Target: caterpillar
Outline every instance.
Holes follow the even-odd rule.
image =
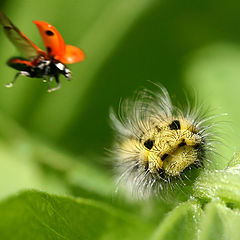
[[[169,189],[174,190],[176,186],[186,185],[185,179],[189,179],[191,174],[190,170],[203,168],[205,163],[210,161],[208,157],[210,153],[214,151],[213,137],[212,128],[215,124],[209,123],[211,117],[207,117],[207,113],[203,113],[203,107],[197,104],[193,109],[188,103],[188,107],[184,110],[173,105],[166,89],[157,85],[157,93],[145,89],[138,91],[134,98],[122,101],[119,108],[118,115],[111,109],[110,117],[113,128],[115,132],[115,143],[112,149],[112,158],[114,162],[114,167],[119,184],[123,185],[134,195],[143,198],[155,195],[164,195]]]

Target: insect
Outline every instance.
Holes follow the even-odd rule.
[[[207,157],[214,149],[211,129],[214,124],[206,123],[211,117],[207,118],[205,114],[201,113],[201,106],[192,111],[189,107],[185,112],[173,105],[166,89],[158,86],[158,94],[147,90],[143,90],[138,93],[135,99],[130,99],[124,100],[120,106],[118,115],[112,111],[110,115],[113,128],[116,133],[115,137],[116,139],[115,144],[112,150],[112,156],[118,178],[118,182],[128,187],[131,193],[139,198],[143,198],[155,195],[164,195],[169,189],[173,190],[175,186],[181,186],[188,177],[188,174],[194,169],[200,169],[205,163],[209,161]]]
[[[63,74],[68,81],[71,76],[71,71],[67,68],[65,64],[70,64],[78,62],[84,60],[85,56],[84,52],[80,49],[74,46],[70,45],[66,45],[62,37],[55,27],[50,24],[46,22],[40,21],[33,21],[36,25],[40,33],[44,43],[47,52],[43,51],[39,48],[31,41],[5,16],[3,12],[0,12],[0,22],[6,34],[9,39],[22,54],[24,58],[20,57],[15,57],[10,59],[7,63],[9,66],[19,71],[15,76],[13,81],[5,86],[11,88],[16,81],[19,75],[21,75],[33,78],[42,78],[44,82],[48,82],[48,92],[54,91],[60,88],[61,84],[59,79],[59,75]],[[54,88],[50,88],[50,84],[52,81],[53,77],[58,85]]]

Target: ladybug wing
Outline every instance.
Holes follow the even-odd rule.
[[[50,24],[46,22],[40,21],[33,21],[36,25],[38,28],[41,35],[48,54],[48,56],[53,57],[60,62],[68,64],[78,62],[84,60],[85,56],[82,50],[74,46],[70,45],[65,45],[64,41],[62,37],[55,27]]]
[[[30,72],[32,67],[34,66],[32,62],[33,61],[30,61],[26,59],[22,58],[18,58],[14,57],[14,58],[9,59],[7,63],[9,66],[17,70],[21,71],[25,71]]]
[[[28,59],[33,59],[37,57],[41,54],[43,54],[45,53],[41,50],[24,35],[17,27],[13,25],[11,21],[0,11],[0,23],[3,27],[4,30],[6,34],[9,39],[15,46],[23,55],[25,57]]]
[[[60,61],[67,64],[70,64],[82,61],[85,59],[85,55],[83,51],[81,49],[71,45],[66,45],[65,50],[65,54],[60,58],[62,59],[57,59]]]

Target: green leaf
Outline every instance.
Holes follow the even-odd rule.
[[[61,197],[41,192],[33,191],[27,191],[6,200],[0,204],[0,240],[23,240],[28,239],[43,240],[66,239],[70,240],[77,239],[102,239],[108,240],[117,239],[127,239],[131,240],[136,239],[147,239],[150,233],[151,228],[144,220],[110,207],[99,202],[80,198],[76,199],[67,197]]]
[[[160,224],[156,231],[151,239],[152,240],[160,240],[173,239],[175,240],[180,239],[178,240],[187,239],[196,239],[198,227],[198,224],[202,211],[199,205],[198,204],[193,202],[194,201],[191,201],[184,203],[177,207],[172,211],[171,211],[165,219]]]
[[[238,152],[239,153],[235,153],[232,159],[228,164],[228,168],[233,169],[239,170],[240,168],[240,153]]]
[[[205,208],[204,215],[201,220],[200,225],[200,240],[225,239],[238,240],[240,235],[240,214],[239,210],[232,210],[229,208],[218,202],[213,202],[208,204]]]
[[[204,201],[208,201],[218,199],[220,199],[231,206],[240,207],[240,171],[239,158],[239,154],[236,154],[232,161],[230,162],[228,167],[223,170],[212,170],[214,171],[207,170],[201,175],[195,184],[195,189],[194,196]]]

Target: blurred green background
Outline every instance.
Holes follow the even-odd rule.
[[[223,131],[223,144],[217,145],[217,152],[223,157],[219,157],[214,167],[223,168],[233,154],[239,147],[240,117],[238,104],[240,100],[239,90],[240,86],[240,2],[230,0],[226,1],[208,0],[195,1],[185,0],[180,1],[166,0],[70,0],[33,1],[26,0],[1,0],[0,7],[16,26],[20,28],[34,43],[43,49],[43,44],[39,33],[31,20],[41,20],[49,22],[57,28],[67,43],[81,47],[86,52],[86,61],[69,66],[73,74],[72,81],[68,82],[62,77],[62,89],[50,94],[46,92],[47,86],[39,79],[20,77],[13,88],[8,89],[3,86],[14,78],[15,71],[5,65],[10,57],[20,55],[1,30],[0,35],[0,166],[0,198],[24,188],[34,188],[79,196],[84,194],[111,195],[114,187],[110,163],[106,159],[106,150],[112,146],[113,137],[108,117],[110,106],[117,110],[120,99],[131,96],[135,90],[144,87],[154,90],[154,86],[146,80],[161,84],[167,88],[175,103],[179,102],[184,105],[186,95],[193,100],[195,96],[216,114],[230,113],[220,124]]]

